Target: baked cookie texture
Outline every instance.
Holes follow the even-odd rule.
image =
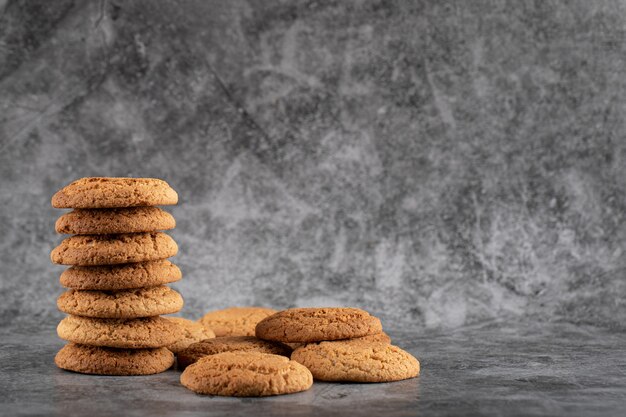
[[[55,357],[55,363],[59,368],[80,373],[102,375],[116,375],[120,376],[129,375],[148,375],[162,372],[170,368],[174,362],[174,355],[167,348],[139,349],[121,349],[82,345],[73,343],[69,343],[60,350]]]
[[[216,336],[212,330],[195,321],[179,317],[166,317],[166,319],[171,321],[179,327],[180,331],[180,338],[173,344],[166,347],[175,354],[178,354],[193,344],[208,339],[214,339]]]
[[[357,338],[349,339],[345,340],[354,343],[365,342],[363,343],[377,342],[391,344],[391,338],[384,332],[369,335]]]
[[[76,316],[70,315],[62,320],[57,327],[57,333],[60,338],[71,342],[93,346],[99,346],[134,349],[141,348],[154,348],[163,347],[173,344],[180,338],[179,327],[174,323],[162,317],[151,317],[132,319],[100,319]]]
[[[147,178],[97,177],[88,177],[74,181],[56,193],[51,200],[52,206],[56,208],[115,208],[145,206],[174,205],[178,203],[178,194],[164,181],[159,179]]]
[[[177,354],[178,366],[182,370],[206,356],[226,352],[253,352],[279,355],[288,357],[291,355],[292,349],[286,345],[279,342],[264,341],[253,336],[227,336],[194,343]]]
[[[310,389],[313,379],[310,371],[302,365],[283,356],[254,352],[225,352],[204,357],[197,362],[187,367],[180,377],[181,384],[192,391],[201,394],[242,397],[278,395],[298,392]]]
[[[256,336],[262,339],[293,343],[298,342],[306,343],[356,338],[383,332],[380,320],[363,310],[355,308],[295,308],[279,312],[260,321],[256,327]]]
[[[380,342],[388,344],[391,344],[391,338],[384,332],[379,333],[351,339],[344,339],[340,341],[355,343],[361,343]],[[294,350],[298,348],[306,345],[306,343],[284,343]]]
[[[77,235],[66,238],[51,253],[51,261],[56,264],[85,266],[96,265],[107,265],[149,261],[163,259],[176,255],[178,250],[176,242],[167,234],[159,232],[151,233],[122,234],[110,235]]]
[[[254,336],[257,323],[263,319],[277,312],[273,309],[260,307],[233,307],[220,310],[212,311],[204,315],[199,322],[213,330],[217,337],[232,336]]]
[[[153,287],[114,291],[68,290],[57,299],[57,306],[61,311],[72,315],[99,318],[111,318],[126,319],[155,316],[165,314],[171,314],[180,311],[183,306],[183,298],[178,292],[166,286]]]
[[[295,349],[290,358],[304,365],[309,369],[316,380],[327,381],[362,382],[391,382],[415,377],[419,375],[420,367],[419,361],[409,353],[396,346],[380,342],[367,343],[348,341],[334,341],[311,344]]]
[[[167,212],[157,207],[132,207],[128,208],[96,209],[76,209],[59,217],[54,227],[59,234],[76,234],[80,235],[133,233],[150,232],[173,229],[176,225],[174,217]]]
[[[167,260],[157,260],[137,263],[114,265],[90,266],[73,266],[65,270],[60,277],[60,282],[64,287],[80,290],[118,290],[157,286],[178,281],[182,278],[182,273],[176,265]]]

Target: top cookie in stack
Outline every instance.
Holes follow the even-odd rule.
[[[174,361],[173,354],[165,347],[177,341],[179,330],[177,324],[158,316],[177,312],[182,308],[183,300],[180,294],[164,285],[181,279],[180,269],[166,259],[177,254],[178,248],[173,239],[160,231],[175,228],[175,220],[170,214],[154,206],[177,204],[178,195],[164,180],[144,178],[83,178],[72,183],[55,194],[52,199],[52,207],[75,209],[57,219],[56,229],[58,233],[75,235],[65,239],[51,253],[52,262],[72,266],[62,274],[60,282],[70,289],[60,296],[57,303],[60,310],[71,315],[60,323],[57,330],[60,337],[71,342],[56,355],[55,362],[61,368],[84,373],[119,375],[139,375],[161,372],[169,368]]]

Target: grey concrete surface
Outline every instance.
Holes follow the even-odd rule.
[[[369,309],[387,324],[412,329],[453,328],[494,319],[564,320],[624,330],[626,166],[625,120],[626,6],[622,1],[341,1],[2,1],[0,5],[0,311],[3,323],[59,320],[54,301],[61,290],[57,280],[62,268],[51,265],[47,255],[59,240],[52,228],[59,211],[51,209],[49,199],[56,189],[81,176],[152,176],[166,179],[180,192],[181,204],[171,210],[179,222],[173,234],[181,249],[176,259],[186,278],[175,286],[186,298],[185,316],[198,317],[206,310],[243,303],[271,306],[354,305]]]
[[[507,323],[493,322],[449,331],[430,330],[420,334],[389,330],[394,343],[405,348],[421,360],[422,374],[419,378],[386,384],[348,384],[316,383],[308,392],[262,399],[242,399],[198,396],[178,383],[180,374],[175,368],[159,375],[140,377],[104,377],[76,374],[57,369],[51,359],[62,344],[47,326],[0,328],[0,416],[35,416],[66,417],[86,415],[91,417],[128,416],[262,416],[277,415],[302,416],[503,416],[565,416],[569,417],[622,416],[626,401],[626,335],[592,327],[567,324]]]

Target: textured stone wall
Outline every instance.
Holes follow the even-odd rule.
[[[0,1],[0,315],[6,320],[55,320],[61,268],[50,264],[48,254],[60,239],[52,228],[59,213],[48,203],[55,190],[81,176],[151,176],[165,179],[180,193],[180,205],[171,210],[179,222],[173,234],[181,249],[176,259],[186,278],[175,286],[186,299],[185,315],[195,318],[208,309],[247,304],[274,306],[357,305],[381,316],[388,327],[453,327],[494,319],[562,320],[625,328],[626,99],[626,6],[621,1],[204,1]]]

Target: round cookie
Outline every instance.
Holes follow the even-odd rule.
[[[63,319],[57,327],[57,333],[60,338],[76,343],[94,346],[101,346],[121,348],[151,348],[164,347],[175,343],[180,337],[178,325],[161,317],[151,317],[132,319],[98,319],[71,315]]]
[[[178,248],[174,240],[166,234],[161,232],[110,235],[77,235],[66,238],[51,253],[51,261],[57,264],[86,266],[118,264],[149,261],[168,258],[177,254]]]
[[[183,306],[183,298],[178,292],[166,286],[157,286],[144,288],[114,291],[69,290],[59,296],[56,303],[60,311],[73,315],[97,318],[111,318],[126,319],[155,316],[175,313],[181,310]]]
[[[357,338],[382,332],[382,326],[379,319],[360,309],[354,308],[295,308],[282,311],[264,319],[257,324],[256,331],[256,336],[263,339],[290,343],[297,342],[307,343],[312,342]]]
[[[67,269],[61,274],[60,281],[63,286],[79,290],[117,290],[138,288],[155,286],[175,282],[182,278],[182,274],[179,268],[168,260],[157,260],[137,263],[114,265],[90,266],[73,266]]]
[[[310,371],[302,365],[283,356],[254,352],[225,352],[205,357],[185,369],[180,378],[181,384],[187,388],[199,394],[244,397],[278,395],[299,392],[309,389],[312,385],[313,379]]]
[[[145,178],[99,177],[88,177],[74,181],[56,193],[51,200],[52,206],[56,208],[114,208],[144,206],[169,205],[177,204],[179,195],[164,181],[159,179]]]
[[[206,356],[226,352],[255,352],[279,355],[289,357],[292,351],[287,345],[277,342],[265,341],[252,336],[228,336],[214,339],[204,340],[200,342],[191,344],[188,348],[178,353],[178,368],[183,369],[196,362],[200,359]]]
[[[121,349],[82,345],[69,343],[60,350],[55,357],[55,364],[62,369],[87,374],[128,376],[133,375],[148,375],[163,372],[170,368],[174,362],[174,355],[167,348],[141,349]]]
[[[195,321],[194,321],[179,317],[166,317],[166,319],[175,323],[180,329],[181,337],[173,344],[166,347],[175,354],[179,354],[179,353],[193,344],[208,339],[212,339],[216,337],[212,330]]]
[[[396,381],[419,376],[420,366],[419,361],[409,353],[396,346],[380,342],[366,343],[355,343],[351,341],[334,341],[307,345],[297,349],[292,353],[291,358],[307,367],[312,373],[316,380],[327,381],[366,382],[385,382]]]
[[[173,229],[176,224],[174,217],[165,211],[157,207],[132,207],[128,208],[96,209],[76,209],[59,217],[54,227],[59,234],[110,234],[131,233],[150,232]]]
[[[260,307],[232,307],[221,310],[212,311],[204,315],[199,322],[213,330],[217,337],[232,336],[254,336],[257,323],[263,319],[277,312],[276,310]]]

